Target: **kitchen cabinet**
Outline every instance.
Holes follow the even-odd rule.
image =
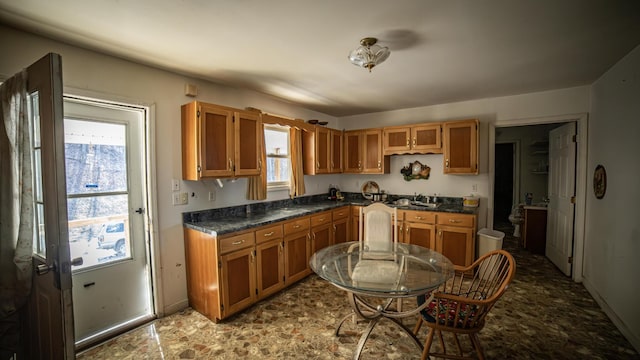
[[[315,215],[311,216],[311,255],[316,252],[332,244],[332,211],[325,211]]]
[[[446,174],[478,174],[478,119],[471,119],[469,120],[453,121],[443,123],[443,172]]]
[[[332,211],[332,219],[333,235],[332,244],[335,244],[349,241],[349,234],[350,206],[346,206]]]
[[[398,232],[399,242],[417,245],[434,250],[435,250],[436,246],[435,234],[436,230],[436,213],[432,212],[408,210],[400,210],[398,213],[398,224],[399,230]]]
[[[181,106],[182,116],[182,171],[184,180],[199,180],[205,178],[253,176],[260,174],[260,152],[262,135],[261,114],[254,112],[244,111],[217,105],[195,101]]]
[[[303,131],[303,154],[304,174],[309,175],[313,175],[331,173],[342,173],[343,164],[343,149],[342,131],[331,129],[321,126],[315,126],[314,131]]]
[[[383,130],[384,138],[383,155],[406,154],[419,154],[442,153],[441,132],[441,123],[429,123],[427,124],[419,124],[407,126],[403,126],[385,127]]]
[[[344,152],[343,149],[343,132],[339,130],[330,129],[329,133],[330,141],[330,154],[329,173],[342,173],[343,171]]]
[[[255,231],[256,241],[256,262],[257,298],[259,300],[279,291],[285,287],[284,272],[284,255],[283,228],[281,224],[270,227]]]
[[[547,208],[532,206],[524,206],[524,222],[522,234],[522,239],[524,248],[535,254],[545,255],[546,251],[546,241],[547,219]]]
[[[476,215],[449,213],[438,213],[436,217],[436,230],[437,234],[435,246],[435,250],[441,253],[452,261],[454,265],[465,266],[472,264],[475,258],[475,237]]]
[[[310,217],[307,216],[288,221],[283,224],[284,230],[285,277],[285,285],[287,286],[300,280],[310,274],[312,269],[308,266],[311,253]]]
[[[349,241],[359,241],[359,214],[361,206],[351,206],[351,215],[350,219],[351,223],[350,237]]]
[[[367,129],[365,130],[345,131],[344,136],[345,168],[344,173],[388,174],[390,171],[390,157],[383,155],[382,136],[382,129]]]

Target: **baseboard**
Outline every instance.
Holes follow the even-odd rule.
[[[164,307],[163,312],[162,314],[158,314],[159,317],[163,317],[176,313],[185,309],[189,306],[188,299],[184,299],[184,300],[174,303]]]
[[[609,306],[596,289],[590,282],[588,278],[582,278],[582,283],[590,294],[598,304],[601,308],[623,335],[631,344],[635,349],[636,351],[640,353],[640,334],[634,334],[618,316]]]

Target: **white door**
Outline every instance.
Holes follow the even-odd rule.
[[[154,317],[148,245],[145,228],[145,138],[144,134],[145,114],[144,109],[123,106],[69,97],[65,97],[65,152],[66,164],[69,241],[72,258],[83,257],[83,264],[73,267],[73,295],[76,345],[80,349],[133,327]]]
[[[548,193],[549,199],[547,219],[546,256],[567,276],[571,275],[572,267],[571,260],[573,252],[574,218],[574,207],[573,198],[575,193],[576,149],[575,137],[576,133],[576,126],[573,121],[551,131],[549,135],[549,176]]]

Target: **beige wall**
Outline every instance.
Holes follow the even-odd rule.
[[[584,282],[585,286],[635,347],[640,350],[640,286],[636,277],[640,272],[640,219],[638,208],[640,201],[640,162],[638,158],[640,151],[640,46],[638,46],[592,85],[592,103],[589,121],[588,177],[592,177],[596,166],[600,164],[605,167],[607,174],[607,188],[604,198],[596,199],[592,190],[588,192],[587,202],[584,257]]]

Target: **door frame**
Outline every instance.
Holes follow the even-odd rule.
[[[157,199],[156,160],[155,123],[155,103],[149,100],[137,99],[67,86],[64,86],[63,97],[69,96],[82,99],[101,102],[109,102],[125,106],[133,106],[146,108],[147,114],[144,126],[144,135],[146,139],[146,156],[143,160],[147,166],[143,173],[147,204],[144,219],[146,232],[145,237],[150,253],[149,263],[151,274],[151,278],[153,310],[157,318],[164,317],[164,305],[162,291],[161,265],[158,223],[156,219],[158,214]]]
[[[489,181],[489,195],[487,211],[487,224],[493,224],[493,213],[495,165],[495,131],[496,127],[506,127],[557,123],[576,122],[577,136],[576,163],[576,198],[574,224],[573,260],[572,267],[572,279],[576,282],[582,282],[583,274],[585,231],[587,184],[588,179],[587,174],[588,124],[588,113],[577,113],[572,114],[532,118],[497,120],[489,124],[489,139],[488,143],[489,149],[488,169]]]

